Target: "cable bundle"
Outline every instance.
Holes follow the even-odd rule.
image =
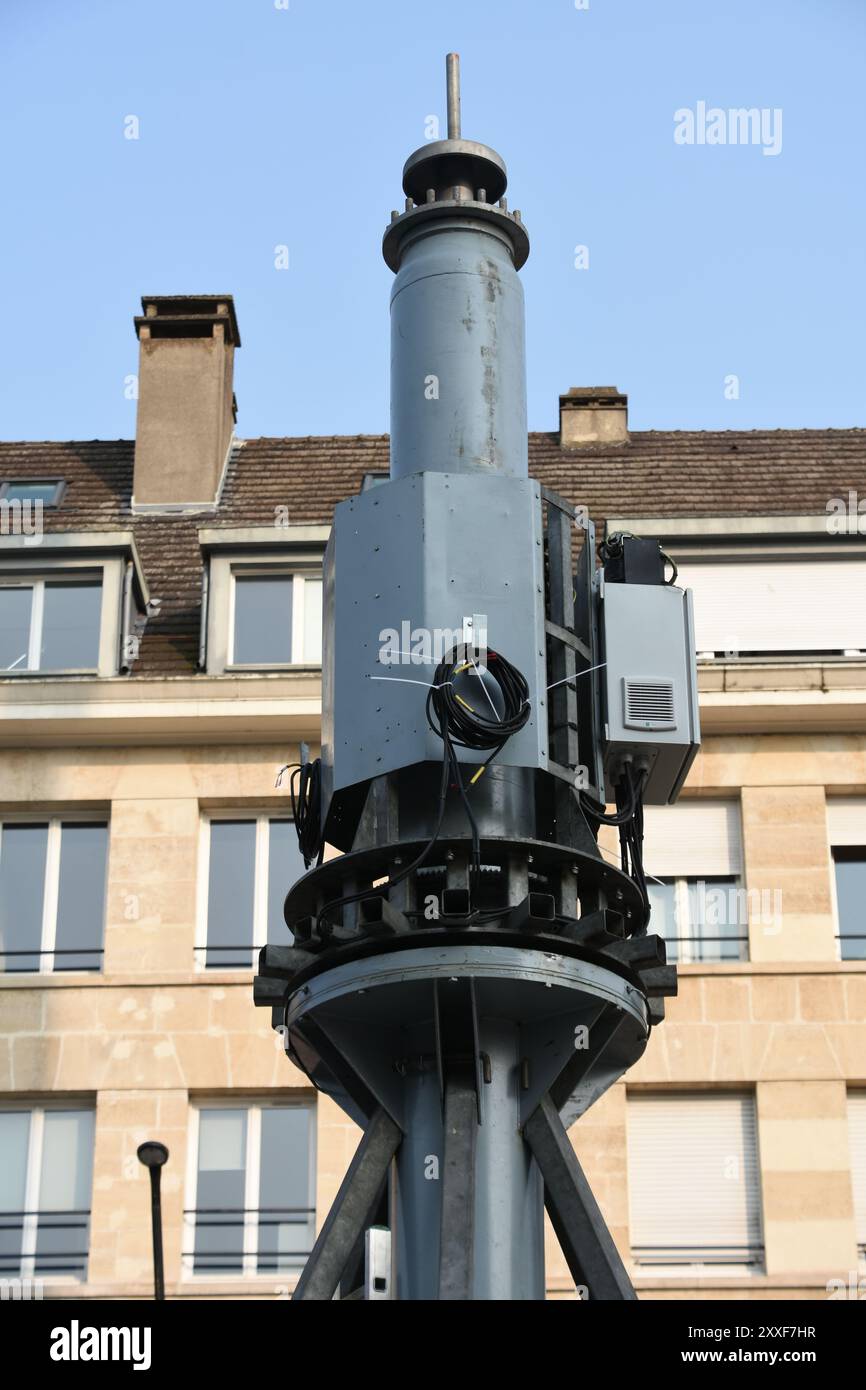
[[[458,746],[483,751],[492,750],[470,779],[470,785],[476,782],[510,737],[526,724],[530,713],[529,690],[524,676],[500,654],[488,650],[486,672],[493,677],[502,708],[500,713],[490,691],[483,687],[484,672],[479,665],[470,646],[462,646],[453,649],[437,668],[427,699],[427,715],[431,728],[442,738],[444,749],[436,821],[431,838],[418,856],[389,879],[389,887],[397,886],[426,862],[438,839],[444,819],[450,775],[462,798],[471,829],[473,866],[476,876],[480,871],[480,836],[463,780],[460,764],[455,751]],[[455,685],[459,678],[473,669],[484,692],[485,710],[469,702]],[[378,886],[327,903],[318,911],[317,928],[327,922],[332,910],[381,893],[382,887]]]
[[[640,889],[644,905],[644,930],[648,922],[650,910],[646,877],[643,865],[643,839],[644,835],[643,788],[647,775],[646,771],[635,774],[631,763],[625,763],[624,780],[627,784],[626,792],[633,807],[632,816],[619,825],[619,834],[622,866]]]
[[[498,652],[488,651],[485,671],[480,667],[471,647],[464,645],[453,649],[437,668],[427,699],[427,716],[430,726],[442,739],[444,747],[443,774],[450,764],[454,782],[463,801],[470,827],[472,842],[472,863],[476,877],[480,871],[480,838],[477,825],[466,791],[456,748],[463,747],[481,752],[491,750],[468,782],[474,784],[510,738],[526,724],[530,713],[529,690],[525,677]],[[477,695],[473,690],[474,704],[465,698],[458,687],[459,678],[473,672],[479,688]],[[484,683],[485,674],[492,676],[500,698],[501,710],[497,708],[491,692]],[[461,683],[468,695],[468,680]],[[440,824],[444,803],[443,799],[440,810]]]
[[[582,797],[582,803],[590,816],[598,823],[617,827],[619,832],[622,870],[629,875],[639,888],[644,902],[644,929],[648,921],[650,908],[646,878],[643,866],[643,844],[644,832],[643,809],[643,792],[648,773],[645,768],[636,773],[631,761],[626,761],[615,792],[617,810],[613,813],[606,814],[603,806],[588,797]]]
[[[321,830],[321,760],[317,758],[294,767],[290,782],[291,804],[299,848],[307,869],[314,860],[320,862],[323,849]]]

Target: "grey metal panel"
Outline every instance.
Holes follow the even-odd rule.
[[[436,221],[419,228],[417,240],[405,247],[391,297],[391,473],[394,478],[423,470],[495,473],[526,478],[528,467],[523,290],[506,243],[479,223],[471,230],[458,220],[446,229]]]
[[[527,479],[432,472],[407,476],[347,500],[337,507],[326,576],[324,628],[333,628],[333,646],[325,644],[324,730],[335,790],[420,762],[442,760],[442,741],[428,726],[425,713],[426,688],[435,671],[435,660],[384,666],[379,659],[384,633],[389,629],[461,630],[465,616],[487,615],[489,647],[500,649],[528,680],[532,710],[527,726],[511,739],[497,760],[504,766],[547,767],[547,709],[545,666],[543,542],[539,484]],[[460,759],[477,764],[479,755],[460,749]]]
[[[602,585],[602,621],[604,642],[605,740],[605,767],[608,795],[612,797],[624,754],[648,756],[651,766],[644,799],[647,804],[665,804],[676,795],[700,743],[700,734],[697,719],[696,666],[689,594],[675,586],[608,583]],[[625,687],[629,683],[670,683],[672,690],[672,728],[646,726],[645,732],[626,720]]]

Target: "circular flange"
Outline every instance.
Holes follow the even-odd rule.
[[[551,952],[511,946],[480,945],[470,941],[460,945],[436,946],[427,945],[395,953],[388,952],[332,966],[289,994],[285,1019],[289,1030],[311,1010],[341,998],[363,996],[369,989],[462,977],[542,985],[545,990],[575,990],[593,995],[600,1003],[610,1003],[632,1016],[643,1028],[647,1027],[646,1003],[640,991],[619,974],[595,963]],[[537,996],[514,1015],[519,1023],[556,1012],[558,994]],[[380,999],[370,1005],[379,1022],[388,1020]],[[396,1005],[395,1020],[404,1016],[402,1006]]]
[[[485,189],[489,201],[496,202],[505,192],[507,185],[507,174],[505,164],[500,155],[490,147],[476,141],[447,139],[430,143],[415,150],[405,162],[402,177],[404,193],[418,202],[423,204],[428,188],[440,189],[469,180],[473,189]]]
[[[519,1035],[522,1077],[517,1098],[520,1117],[525,1120],[555,1081],[557,1086],[556,1104],[568,1125],[639,1059],[646,1045],[649,1029],[647,1001],[640,988],[602,965],[540,949],[466,942],[458,945],[426,946],[339,963],[290,992],[285,1011],[290,1055],[320,1089],[331,1095],[356,1121],[363,1122],[360,1094],[385,1108],[403,1128],[408,1119],[405,1078],[416,1065],[427,1071],[440,1067],[440,1018],[471,1002],[471,1025],[479,1062],[502,1027]],[[613,1009],[620,1025],[605,1034],[605,1047],[593,1058],[594,1025]],[[589,1066],[582,1057],[591,1058],[592,1078],[586,1083]],[[471,995],[458,993],[468,980]]]
[[[427,224],[449,218],[455,226],[459,225],[484,231],[495,230],[507,240],[516,271],[524,265],[529,256],[529,237],[525,227],[514,215],[486,203],[463,199],[424,203],[401,214],[387,227],[383,237],[383,256],[389,268],[396,273],[399,269],[404,242],[415,229],[428,229]]]

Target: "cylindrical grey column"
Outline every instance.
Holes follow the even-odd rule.
[[[391,477],[396,478],[421,471],[496,473],[523,478],[528,473],[523,292],[508,239],[493,223],[462,216],[423,223],[406,236],[391,298]]]
[[[533,1301],[545,1298],[543,1231],[543,1186],[540,1174],[521,1133],[519,1121],[520,1027],[507,1019],[481,1018],[479,1022],[479,1049],[487,1058],[489,1080],[481,1088],[482,1121],[476,1139],[474,1186],[474,1301]],[[438,1292],[441,1199],[444,1146],[442,1105],[434,1059],[427,1054],[404,1079],[406,1132],[397,1155],[396,1296],[402,1300],[436,1300]],[[420,1050],[424,1032],[416,1030]]]

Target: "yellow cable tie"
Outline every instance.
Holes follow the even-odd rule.
[[[455,694],[455,699],[460,703],[468,710],[475,715],[476,712],[473,707],[464,700],[459,694]]]
[[[466,662],[461,666],[455,669],[454,675],[458,675],[471,668],[472,664],[471,662]]]
[[[485,765],[481,765],[470,779],[469,785],[471,785],[478,781],[485,769]]]

